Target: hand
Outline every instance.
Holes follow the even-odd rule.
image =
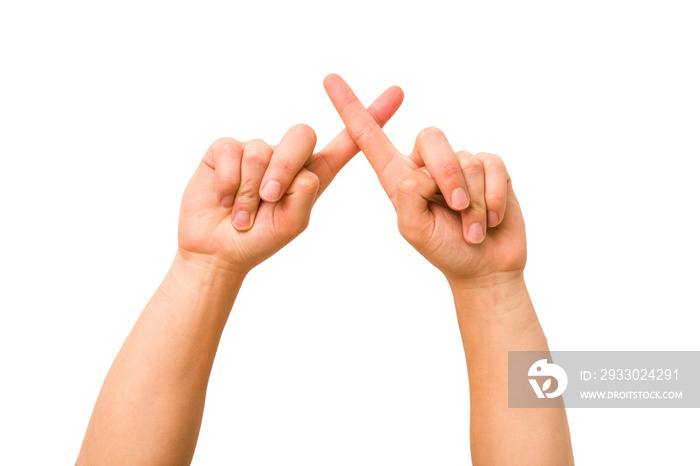
[[[526,246],[524,222],[509,176],[501,159],[493,154],[481,153],[475,155],[464,151],[455,153],[443,133],[438,128],[428,128],[419,133],[413,152],[408,156],[400,154],[368,111],[357,98],[349,86],[338,75],[328,75],[324,81],[325,89],[347,128],[350,135],[367,157],[397,212],[399,229],[403,237],[443,273],[450,283],[479,280],[485,284],[506,279],[509,274],[521,274],[526,262]]]
[[[237,273],[244,274],[280,249],[305,229],[314,203],[339,171],[359,150],[345,129],[320,151],[312,154],[317,139],[312,129],[304,124],[291,127],[276,147],[259,140],[241,142],[231,138],[219,139],[211,145],[187,186],[182,200],[178,233],[179,254],[189,259],[199,259]],[[378,126],[383,126],[401,105],[403,94],[399,87],[391,87],[374,102],[368,113]]]

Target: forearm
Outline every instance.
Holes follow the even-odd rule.
[[[203,263],[185,259],[178,253],[166,277],[140,316],[118,354],[106,378],[94,409],[79,456],[78,464],[189,464],[193,455],[200,427],[208,381],[220,337],[234,301],[244,277]]]
[[[508,351],[548,351],[547,341],[538,320],[521,273],[488,283],[451,283],[468,367],[471,404],[470,436],[474,464],[561,465],[574,463],[566,415],[564,408],[508,408]]]

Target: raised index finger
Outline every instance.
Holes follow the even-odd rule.
[[[317,175],[321,183],[319,189],[319,195],[327,188],[337,174],[359,151],[357,144],[350,136],[347,128],[343,127],[343,130],[322,149],[310,157],[305,165],[306,168]],[[398,86],[392,86],[381,94],[367,109],[379,126],[383,127],[399,108],[403,100],[403,92]]]
[[[397,150],[369,112],[362,104],[348,85],[338,74],[330,74],[324,80],[324,87],[329,97],[344,123],[351,137],[365,154],[381,181],[383,171],[398,154]]]

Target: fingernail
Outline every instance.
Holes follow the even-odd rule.
[[[222,199],[221,203],[222,207],[226,208],[230,208],[233,206],[234,200],[234,196],[230,195],[228,196],[224,196]]]
[[[479,243],[483,241],[484,237],[484,230],[481,224],[477,223],[473,223],[469,228],[467,236],[469,240],[473,243]]]
[[[423,167],[425,168],[420,169],[431,179],[433,179],[432,175],[430,173],[427,168]]]
[[[236,229],[241,230],[245,229],[249,226],[250,218],[249,214],[245,211],[238,211],[234,217],[233,224]]]
[[[499,220],[499,216],[496,212],[490,211],[489,211],[487,215],[488,224],[489,228],[497,225]]]
[[[461,188],[456,188],[452,193],[451,198],[452,202],[452,206],[454,209],[461,210],[467,208],[469,202],[465,191]]]
[[[261,191],[261,197],[265,200],[269,202],[276,202],[281,196],[281,185],[276,181],[270,179],[263,187]]]

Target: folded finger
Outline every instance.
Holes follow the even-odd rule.
[[[215,189],[218,202],[225,208],[231,208],[233,204],[234,196],[237,190],[240,179],[240,162],[243,150],[242,144],[238,141],[232,138],[220,138],[211,145],[204,158],[203,162],[214,169],[216,184]]]
[[[421,247],[426,239],[431,237],[430,231],[434,225],[434,219],[433,214],[429,207],[432,198],[438,191],[438,187],[434,180],[424,170],[417,170],[400,176],[397,181],[396,190],[396,206],[399,231],[406,240],[415,247]]]
[[[263,177],[260,188],[260,197],[267,202],[277,202],[282,196],[312,153],[316,143],[316,135],[312,128],[306,125],[300,124],[294,126],[288,130],[274,150],[268,166]]]
[[[458,159],[455,153],[443,132],[437,128],[430,127],[421,131],[417,138],[414,152],[421,160],[435,180],[440,190],[451,208],[458,211],[468,208],[469,201],[465,179]]]
[[[261,183],[272,154],[272,148],[267,144],[259,140],[254,140],[245,144],[243,151],[241,163],[241,181],[234,200],[232,215],[233,226],[240,231],[245,231],[251,228],[253,224],[260,200],[259,193]]]
[[[318,178],[315,174],[304,168],[302,168],[295,177],[286,191],[282,199],[275,207],[275,223],[284,235],[288,235],[295,236],[302,232],[308,225],[312,208],[316,200],[320,182]]]
[[[487,221],[489,227],[494,227],[501,223],[504,217],[507,203],[507,186],[509,177],[504,163],[501,158],[496,155],[488,153],[480,153],[476,155],[482,162],[484,168],[485,186],[485,197],[487,213]]]
[[[470,200],[468,208],[461,212],[463,231],[463,235],[466,241],[471,244],[479,244],[484,240],[487,228],[485,190],[484,168],[480,159],[472,154],[465,151],[461,151],[456,154],[460,161],[460,165],[466,182],[468,194]]]

